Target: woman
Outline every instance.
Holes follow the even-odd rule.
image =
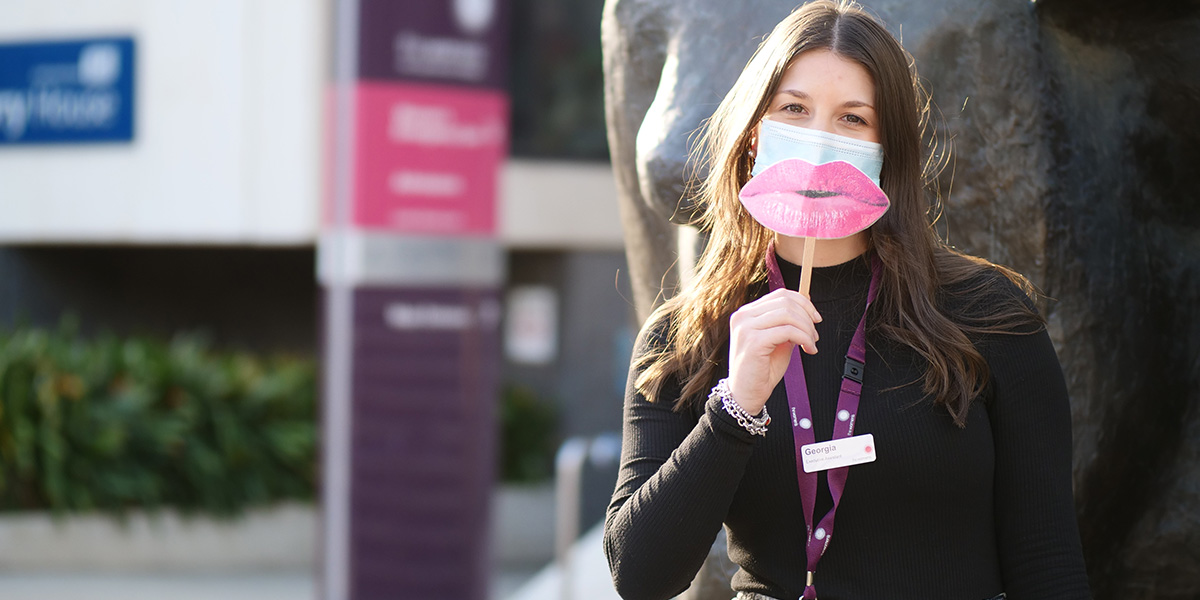
[[[728,533],[729,555],[741,567],[732,581],[740,599],[799,598],[900,599],[1089,598],[1074,512],[1070,476],[1070,419],[1065,384],[1051,343],[1028,296],[1029,282],[1007,269],[957,253],[935,239],[923,186],[921,130],[925,109],[910,58],[891,35],[858,7],[822,1],[804,5],[779,24],[761,46],[708,124],[703,142],[710,171],[699,193],[709,240],[692,285],[657,310],[639,336],[626,397],[621,470],[606,521],[605,544],[617,591],[627,600],[670,598],[687,588],[723,523]],[[867,230],[816,243],[810,298],[796,292],[804,241],[761,226],[738,198],[755,170],[756,154],[774,130],[789,126],[883,152],[877,182],[891,205]],[[805,456],[830,438],[859,445],[874,461],[807,473]]]

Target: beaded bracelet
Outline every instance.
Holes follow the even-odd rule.
[[[717,397],[721,399],[722,406],[729,414],[735,418],[740,425],[752,434],[764,436],[771,421],[765,405],[759,417],[752,416],[732,398],[732,394],[728,384],[728,378],[722,378],[712,389],[709,398]]]

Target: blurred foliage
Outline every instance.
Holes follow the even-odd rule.
[[[501,430],[500,479],[507,483],[531,483],[546,480],[553,474],[555,455],[558,446],[557,415],[553,405],[541,400],[528,388],[509,384],[503,391],[499,413]]]
[[[315,486],[315,366],[311,360],[214,351],[200,335],[181,335],[168,342],[145,338],[102,335],[90,340],[81,337],[72,323],[66,322],[56,330],[25,328],[0,333],[0,510],[50,509],[57,513],[98,510],[119,513],[130,507],[151,508],[166,506],[218,515],[233,515],[245,507],[285,499],[311,499]]]
[[[512,102],[512,154],[519,157],[595,160],[608,161],[600,25],[605,0],[514,0],[511,5],[509,91]]]

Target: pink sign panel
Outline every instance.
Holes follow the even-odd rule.
[[[359,228],[409,234],[491,236],[496,232],[496,201],[499,169],[508,150],[508,103],[505,93],[483,89],[401,83],[363,82],[357,86],[357,131],[354,224]]]

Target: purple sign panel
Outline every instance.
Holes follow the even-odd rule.
[[[492,273],[461,262],[478,246],[501,252],[494,241],[494,182],[505,152],[507,102],[504,96],[508,0],[337,0],[337,36],[337,48],[330,222],[322,246],[327,298],[323,487],[324,541],[321,597],[327,600],[365,600],[403,598],[487,600],[488,505],[494,478],[500,347],[499,259]]]
[[[499,89],[505,87],[508,0],[361,0],[359,8],[359,78],[367,80],[403,80]]]
[[[489,495],[495,460],[494,407],[499,375],[499,302],[496,290],[361,287],[354,290],[353,409],[350,569],[351,597],[358,599],[425,598],[486,599],[486,540]]]

